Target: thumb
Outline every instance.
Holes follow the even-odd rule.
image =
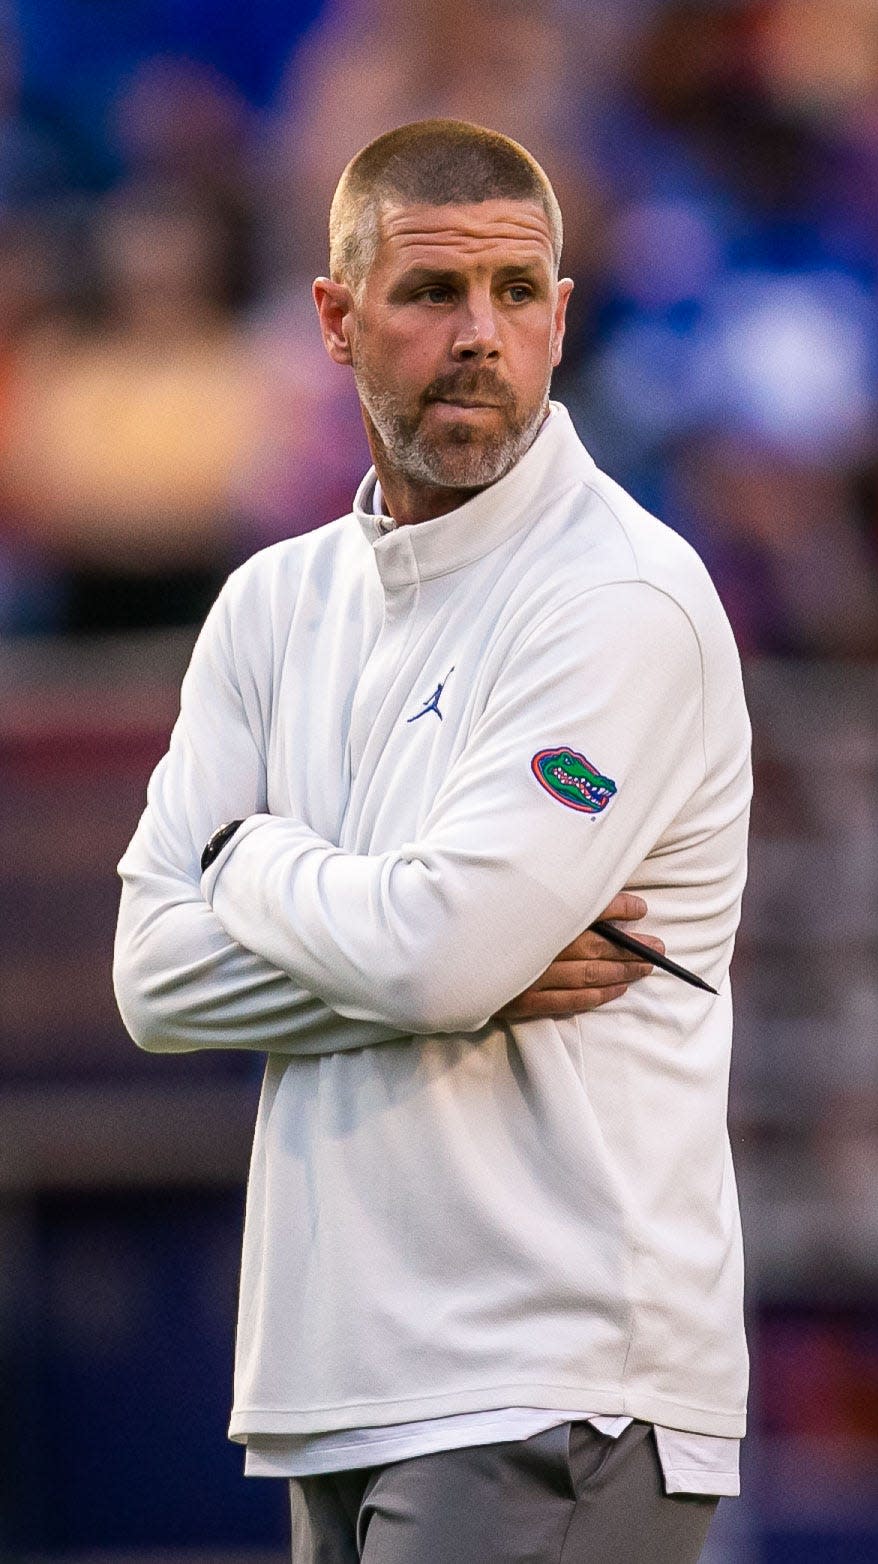
[[[616,895],[608,906],[600,915],[600,919],[610,921],[635,921],[644,917],[648,911],[646,902],[639,896],[633,893],[623,891]]]

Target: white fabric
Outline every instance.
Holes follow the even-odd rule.
[[[362,1468],[477,1444],[525,1440],[569,1420],[588,1421],[603,1434],[616,1439],[633,1421],[627,1416],[594,1416],[586,1412],[564,1412],[512,1406],[490,1412],[472,1413],[381,1427],[348,1429],[339,1434],[309,1436],[249,1436],[244,1467],[247,1476],[295,1477]],[[739,1494],[739,1440],[660,1428],[655,1431],[666,1491],[735,1496]],[[375,481],[371,509],[382,534],[393,529],[394,521],[384,514],[380,482]]]
[[[298,1477],[380,1465],[450,1449],[529,1438],[567,1421],[588,1421],[602,1433],[616,1439],[633,1421],[629,1418],[514,1407],[486,1413],[467,1414],[383,1428],[353,1429],[312,1438],[288,1436],[249,1436],[244,1467],[247,1476]],[[654,1429],[666,1492],[737,1496],[739,1492],[739,1440],[658,1428]]]
[[[298,1438],[291,1436],[249,1436],[244,1470],[248,1476],[299,1476],[360,1468],[473,1445],[522,1440],[570,1420],[572,1414],[524,1408],[511,1408],[494,1411],[459,1415],[380,1428],[346,1430],[342,1433]],[[598,1418],[593,1421],[606,1433],[616,1438],[632,1420],[628,1418]]]
[[[183,686],[181,720],[149,786],[149,805],[125,857],[114,981],[132,1036],[147,1050],[246,1047],[269,1051],[248,1187],[231,1435],[311,1435],[526,1405],[622,1416],[733,1439],[743,1433],[746,1374],[737,1202],[725,1121],[731,1018],[728,972],[745,872],[749,735],[736,649],[713,587],[693,551],[598,472],[559,406],[508,477],[436,520],[382,532],[369,512],[375,474],[363,481],[353,516],[258,554],[231,578],[206,622]],[[625,886],[642,891],[669,952],[721,990],[715,999],[659,971],[601,1010],[571,1020],[500,1024],[491,1019]],[[598,813],[566,806],[538,777],[531,760],[545,750],[584,755],[615,791]],[[200,848],[221,821],[245,816],[245,823],[202,878]]]

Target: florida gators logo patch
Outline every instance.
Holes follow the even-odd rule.
[[[594,815],[600,813],[605,808],[617,791],[615,782],[598,772],[585,757],[572,749],[555,747],[538,752],[531,761],[532,771],[543,788],[568,807]]]

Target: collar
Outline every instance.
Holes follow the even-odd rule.
[[[369,506],[370,513],[376,520],[377,534],[383,535],[392,530],[396,527],[396,522],[387,513],[384,509],[384,502],[380,481],[376,476]]]
[[[378,483],[374,467],[366,474],[357,491],[353,511],[365,537],[371,545],[383,585],[388,591],[455,571],[485,556],[535,517],[536,508],[542,509],[557,495],[594,471],[594,464],[578,437],[566,409],[558,402],[550,402],[550,412],[529,449],[503,478],[479,492],[458,508],[425,522],[398,527],[388,518],[373,511]]]

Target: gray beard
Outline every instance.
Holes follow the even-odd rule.
[[[445,440],[430,439],[422,429],[420,415],[413,416],[401,410],[393,394],[373,384],[360,364],[354,368],[355,380],[360,400],[377,432],[391,465],[409,481],[436,488],[479,489],[498,481],[515,465],[530,447],[544,419],[549,383],[548,376],[542,403],[523,423],[513,424],[514,411],[508,406],[504,409],[508,421],[506,429],[492,437],[486,437],[465,423],[447,430]]]

